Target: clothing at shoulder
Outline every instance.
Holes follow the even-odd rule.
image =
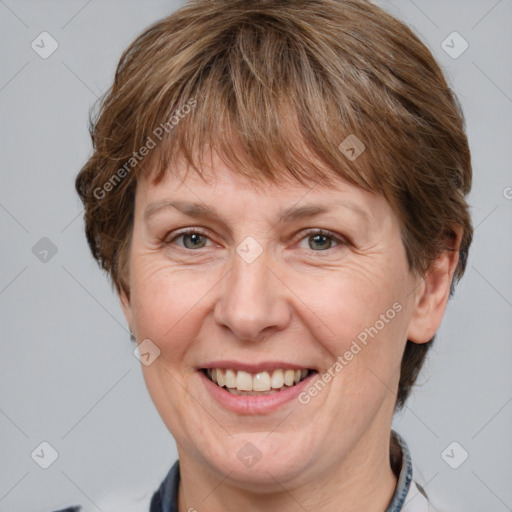
[[[420,485],[413,481],[411,456],[405,440],[397,432],[391,431],[391,438],[392,447],[391,454],[391,463],[398,480],[396,489],[393,497],[385,512],[436,512],[429,503],[425,492]],[[125,500],[123,505],[117,507],[113,500],[105,509],[114,512],[152,512],[178,512],[177,503],[180,474],[179,461],[176,461],[171,468],[159,487],[154,493],[146,494],[136,504],[132,502],[128,505]],[[81,507],[75,506],[54,512],[89,512]]]
[[[390,457],[392,467],[398,479],[396,491],[391,503],[385,512],[437,512],[431,505],[423,488],[416,482],[412,479],[413,475],[411,455],[406,442],[397,432],[391,430],[391,452]]]

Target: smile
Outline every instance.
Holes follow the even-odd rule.
[[[286,389],[293,387],[308,377],[315,370],[303,369],[278,369],[253,373],[241,370],[237,371],[232,369],[210,368],[202,370],[208,379],[220,387],[225,389],[233,395],[246,396],[256,396],[274,394]]]

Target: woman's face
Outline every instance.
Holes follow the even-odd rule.
[[[401,358],[414,316],[420,282],[409,273],[399,223],[386,200],[340,180],[336,187],[293,185],[252,185],[216,159],[212,160],[216,178],[206,183],[192,171],[183,179],[169,175],[156,186],[146,179],[137,184],[133,233],[130,258],[130,298],[122,297],[125,315],[140,344],[144,339],[147,364],[142,367],[148,390],[162,418],[176,440],[181,459],[231,478],[248,487],[285,482],[306,482],[332,470],[340,461],[355,456],[359,450],[378,452],[389,433],[399,376]],[[272,392],[246,390],[273,388]]]

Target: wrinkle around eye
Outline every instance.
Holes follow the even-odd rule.
[[[216,257],[222,257],[222,254],[214,250],[229,249],[230,240],[223,240],[222,235],[218,236],[209,229],[199,226],[185,226],[169,230],[170,226],[161,225],[145,232],[148,239],[146,245],[154,251],[162,250],[180,258],[195,255],[192,257],[205,257],[212,256],[215,251]],[[302,257],[309,260],[316,258],[323,260],[330,258],[338,258],[350,249],[356,254],[361,247],[361,241],[354,242],[355,232],[349,235],[323,227],[304,227],[293,234],[289,232],[285,235],[276,239],[275,244],[281,250],[286,250],[289,255],[291,251],[295,252],[296,257]],[[308,240],[317,235],[325,236],[331,243],[329,248],[308,248]],[[184,238],[190,235],[197,235],[203,238],[206,245],[186,247]],[[237,248],[234,244],[233,250]]]

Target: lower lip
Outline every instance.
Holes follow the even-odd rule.
[[[217,402],[225,408],[239,414],[260,414],[271,413],[287,403],[297,399],[298,396],[317,374],[316,372],[309,375],[303,380],[297,384],[291,387],[269,395],[253,396],[247,396],[235,395],[217,385],[206,376],[201,369],[198,372],[206,388]]]

